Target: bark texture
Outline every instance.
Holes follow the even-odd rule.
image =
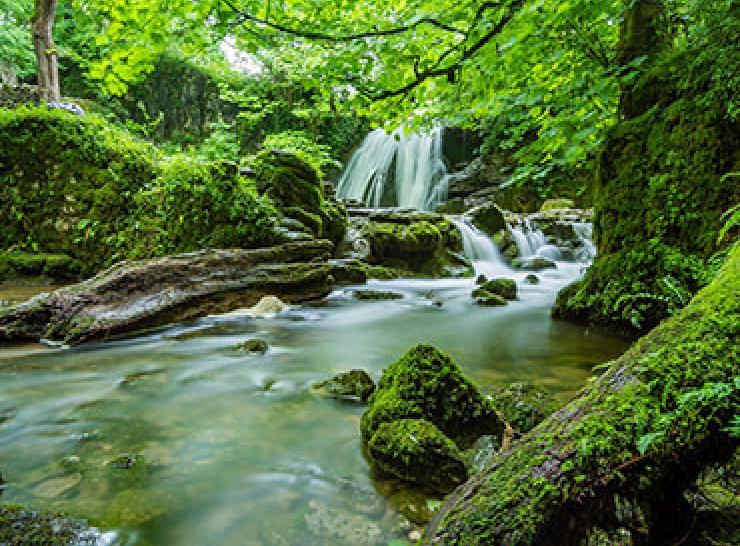
[[[58,0],[35,0],[35,10],[32,22],[32,35],[37,61],[37,81],[42,97],[49,102],[58,102],[61,98],[58,69],[58,52],[53,40],[52,31],[58,5]]]
[[[77,344],[215,313],[225,312],[255,304],[264,295],[276,295],[289,303],[321,298],[330,292],[332,281],[327,261],[333,247],[329,241],[317,240],[253,250],[207,250],[167,257],[120,263],[84,282],[38,296],[0,316],[0,340],[12,341],[21,339],[61,341],[68,344]]]

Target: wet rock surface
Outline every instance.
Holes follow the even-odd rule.
[[[450,357],[431,346],[417,345],[386,369],[369,402],[369,407],[361,419],[361,431],[370,459],[380,471],[421,487],[427,487],[448,492],[467,477],[460,449],[469,448],[477,438],[486,434],[501,437],[503,425],[488,401],[462,373],[457,365]]]
[[[122,262],[84,282],[36,297],[4,313],[0,318],[0,340],[46,339],[74,345],[215,313],[221,313],[256,303],[263,296],[273,294],[292,302],[304,301],[321,298],[331,291],[330,268],[326,261],[332,252],[330,241],[317,240],[251,250],[208,250],[149,260]]]
[[[351,370],[351,371],[340,373],[329,379],[312,385],[312,389],[317,393],[332,398],[355,402],[366,402],[375,389],[375,383],[366,371],[362,370]]]

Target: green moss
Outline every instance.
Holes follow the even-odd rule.
[[[421,419],[403,419],[381,424],[368,443],[368,449],[374,463],[379,469],[407,482],[421,484],[444,491],[450,491],[466,479],[467,473],[458,447],[432,423]]]
[[[347,400],[354,400],[362,402],[366,402],[375,389],[375,384],[368,374],[363,370],[353,370],[338,374],[331,378],[313,385],[312,389],[329,397]]]
[[[716,250],[717,235],[722,226],[721,215],[740,200],[740,187],[734,178],[724,174],[740,170],[740,136],[733,121],[726,119],[722,104],[705,104],[702,85],[692,82],[699,72],[688,72],[689,81],[681,81],[688,73],[681,68],[693,62],[686,54],[671,55],[660,59],[640,77],[630,98],[639,115],[621,121],[609,134],[600,157],[594,191],[594,233],[599,255],[581,283],[562,295],[555,312],[557,316],[613,326],[635,332],[647,331],[662,319],[675,313],[689,301],[691,295],[710,282],[714,270],[709,259]]]
[[[423,418],[434,424],[463,448],[469,447],[476,438],[485,434],[501,435],[503,427],[489,402],[481,393],[464,375],[456,363],[446,354],[429,345],[416,345],[385,370],[370,401],[370,407],[362,417],[361,428],[364,441],[368,441],[383,422],[408,418]]]
[[[44,274],[51,276],[63,273],[67,265],[88,275],[120,259],[148,257],[209,247],[251,247],[278,242],[270,227],[275,211],[270,201],[259,197],[254,182],[245,180],[224,163],[209,163],[182,157],[165,158],[157,149],[108,124],[102,117],[95,115],[75,116],[59,110],[41,108],[0,109],[0,215],[4,220],[4,228],[0,236],[0,249],[67,256],[73,261],[68,262],[60,257],[46,260]]]
[[[59,281],[67,281],[77,279],[82,271],[82,264],[68,255],[57,254],[32,253],[15,251],[16,252],[0,252],[0,280],[28,277],[44,277]]]
[[[515,449],[500,455],[451,500],[438,525],[429,532],[435,544],[465,546],[477,544],[529,545],[557,529],[562,543],[577,544],[585,532],[598,522],[616,521],[619,510],[614,500],[616,494],[646,508],[644,512],[669,500],[691,482],[701,466],[731,456],[736,445],[728,426],[737,413],[740,390],[736,369],[740,356],[737,340],[740,322],[740,249],[738,245],[712,284],[700,292],[687,307],[660,325],[609,366],[608,371],[590,384],[571,402],[519,441]]]
[[[516,430],[522,432],[528,432],[543,420],[558,409],[559,405],[551,393],[541,386],[528,383],[513,383],[503,388],[498,390],[492,394],[492,403],[504,420]]]
[[[79,534],[87,529],[84,522],[66,519],[58,514],[46,514],[28,510],[16,505],[5,505],[0,507],[0,544],[6,544],[10,546],[52,546],[70,544]]]
[[[488,293],[497,295],[505,299],[514,300],[517,298],[517,286],[515,280],[504,278],[498,278],[485,281],[478,289],[472,293],[475,298],[478,290]]]

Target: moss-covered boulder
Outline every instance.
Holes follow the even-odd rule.
[[[90,114],[80,116],[43,107],[0,110],[0,217],[4,222],[0,234],[0,249],[11,249],[37,254],[65,255],[76,262],[67,264],[86,276],[123,259],[144,258],[208,248],[251,248],[280,242],[272,228],[275,209],[271,201],[258,195],[255,182],[240,176],[237,169],[221,162],[205,162],[182,156],[166,157],[153,146],[110,124],[101,116]],[[61,265],[55,257],[53,266]],[[46,259],[45,269],[52,267]]]
[[[347,211],[343,204],[337,202],[325,195],[321,172],[304,158],[295,153],[277,149],[268,149],[258,153],[254,161],[254,168],[259,192],[274,201],[285,216],[296,220],[311,230],[314,236],[327,239],[338,245],[344,237],[347,224]]]
[[[265,340],[261,339],[249,339],[235,346],[234,349],[240,352],[251,354],[266,354],[269,349],[269,344]]]
[[[460,450],[455,443],[432,423],[422,419],[401,419],[396,421],[382,423],[367,443],[367,447],[374,464],[381,470],[407,482],[420,484],[443,491],[449,491],[467,479],[467,473]]]
[[[424,544],[439,546],[497,544],[528,546],[535,544],[580,545],[594,526],[609,530],[627,527],[629,544],[677,544],[685,541],[695,520],[680,507],[687,507],[684,493],[704,467],[728,460],[737,451],[736,423],[740,386],[737,382],[738,330],[740,323],[740,247],[735,247],[713,282],[697,294],[688,305],[635,343],[624,355],[610,363],[604,374],[590,382],[574,399],[521,438],[512,449],[495,454],[485,468],[452,494],[428,529]]]
[[[492,236],[502,230],[506,229],[506,222],[502,210],[494,202],[488,202],[469,211],[468,213],[474,225],[489,235]]]
[[[529,383],[513,383],[503,388],[499,389],[492,394],[492,403],[504,420],[519,432],[528,432],[560,407],[553,394],[543,387]]]
[[[478,290],[481,290],[501,297],[508,300],[515,300],[517,297],[517,289],[516,280],[505,278],[495,278],[487,281],[480,286]]]
[[[319,394],[322,394],[328,397],[342,400],[366,402],[375,389],[375,383],[366,371],[362,370],[351,370],[336,375],[329,379],[312,385],[312,389]]]
[[[381,265],[404,271],[413,276],[444,277],[459,275],[468,271],[469,265],[462,255],[462,243],[458,229],[443,216],[426,213],[424,217],[418,218],[397,213],[396,215],[361,222],[360,234],[367,241],[368,249],[367,262],[373,265]]]
[[[490,403],[473,383],[465,377],[457,364],[448,355],[429,345],[416,345],[385,370],[369,403],[369,408],[362,417],[361,428],[363,440],[369,441],[382,423],[403,419],[424,419],[434,424],[462,448],[467,448],[480,436],[487,434],[501,435],[504,427]]]

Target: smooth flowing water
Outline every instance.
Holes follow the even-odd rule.
[[[384,545],[409,533],[384,495],[388,485],[374,480],[360,452],[359,421],[363,408],[320,398],[309,390],[311,384],[341,371],[363,367],[377,380],[385,367],[416,342],[432,343],[450,353],[485,390],[514,381],[532,381],[550,387],[562,400],[570,396],[590,377],[592,367],[623,352],[627,342],[548,317],[557,290],[579,274],[584,265],[560,263],[558,269],[540,273],[540,285],[524,284],[522,274],[481,255],[479,270],[518,279],[520,299],[498,308],[476,306],[470,296],[473,279],[373,281],[369,287],[403,293],[403,300],[362,303],[351,297],[351,289],[337,291],[321,306],[297,308],[273,318],[213,317],[133,339],[70,350],[53,350],[34,347],[0,348],[0,469],[8,483],[0,502],[16,502],[35,509],[59,510],[118,532],[117,544],[194,546],[219,545],[309,546]],[[268,354],[248,356],[233,349],[235,344],[256,336],[270,343]],[[126,457],[138,459],[132,469],[127,467]]]
[[[341,199],[361,200],[368,206],[376,208],[384,204],[421,210],[431,210],[446,200],[449,177],[442,153],[443,128],[436,128],[431,134],[415,133],[407,134],[401,126],[390,134],[381,128],[370,132],[351,158],[337,184],[337,196]],[[384,199],[390,201],[383,204]]]

